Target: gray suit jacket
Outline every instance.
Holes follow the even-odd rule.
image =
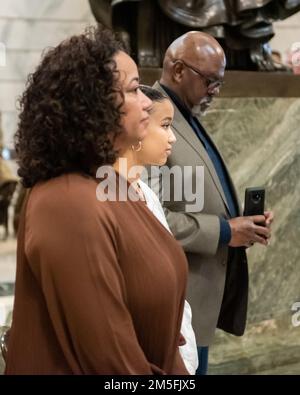
[[[213,164],[202,144],[191,127],[174,104],[175,114],[172,128],[177,139],[167,163],[167,167],[178,166],[183,170],[184,166],[192,166],[191,181],[195,186],[196,178],[196,166],[204,166],[204,205],[202,210],[198,212],[191,212],[186,205],[192,203],[186,201],[184,193],[181,201],[176,201],[172,193],[169,201],[163,202],[166,218],[173,233],[183,246],[189,262],[189,275],[187,299],[192,306],[193,318],[193,323],[198,345],[208,346],[212,340],[216,327],[237,335],[243,335],[245,327],[247,308],[248,284],[248,270],[245,248],[231,248],[219,245],[220,227],[220,217],[229,218],[229,211],[224,192]],[[155,88],[167,94],[159,84],[155,83]],[[171,177],[171,192],[174,187],[174,181]],[[235,189],[232,185],[235,197],[237,201]]]

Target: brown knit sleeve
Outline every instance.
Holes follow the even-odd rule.
[[[68,199],[50,195],[46,202],[40,202],[32,196],[27,208],[26,229],[26,256],[38,282],[40,283],[52,324],[60,346],[69,365],[75,374],[163,374],[160,368],[152,365],[146,358],[138,342],[129,310],[126,301],[126,287],[118,259],[118,244],[116,223],[105,208],[105,204],[97,202],[95,198],[85,201],[72,196]],[[103,204],[103,209],[99,210],[99,204]]]

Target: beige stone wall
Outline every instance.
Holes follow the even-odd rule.
[[[11,145],[13,135],[16,129],[17,117],[16,99],[22,93],[27,75],[34,70],[39,61],[42,52],[46,47],[54,46],[66,37],[70,35],[80,33],[87,24],[94,23],[94,19],[91,13],[87,0],[0,0],[0,43],[4,43],[6,47],[6,67],[0,66],[0,111],[2,114],[2,126],[4,137],[4,145]]]
[[[283,21],[278,22],[274,23],[275,36],[270,42],[272,49],[277,50],[281,52],[283,56],[283,60],[285,60],[285,53],[291,46],[295,42],[300,42],[300,11],[298,13]]]

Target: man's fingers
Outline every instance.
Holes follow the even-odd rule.
[[[265,218],[268,219],[269,219],[273,221],[274,217],[274,212],[272,211],[265,211],[264,214]]]
[[[266,217],[263,215],[254,215],[256,216],[252,216],[249,218],[253,221],[251,222],[258,223],[264,223],[266,221]]]
[[[267,239],[256,234],[257,235],[253,236],[252,240],[245,244],[247,245],[244,245],[248,248],[252,247],[255,243],[261,244],[265,246],[267,246],[269,243],[268,239]]]
[[[267,211],[264,213],[266,221],[266,226],[269,227],[270,227],[274,219],[274,213],[271,211]]]
[[[266,223],[266,227],[270,228],[272,223],[272,221],[268,221],[267,219]]]
[[[261,236],[264,236],[266,238],[270,238],[271,236],[271,232],[269,228],[256,225],[255,224],[254,229],[255,233]]]
[[[254,242],[267,246],[268,244],[268,240],[265,238],[261,237],[256,234],[253,239]]]

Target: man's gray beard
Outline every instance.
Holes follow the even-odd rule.
[[[202,110],[201,108],[201,104],[198,104],[193,107],[191,111],[193,116],[196,117],[196,118],[205,116],[207,112],[207,108],[206,110]]]

